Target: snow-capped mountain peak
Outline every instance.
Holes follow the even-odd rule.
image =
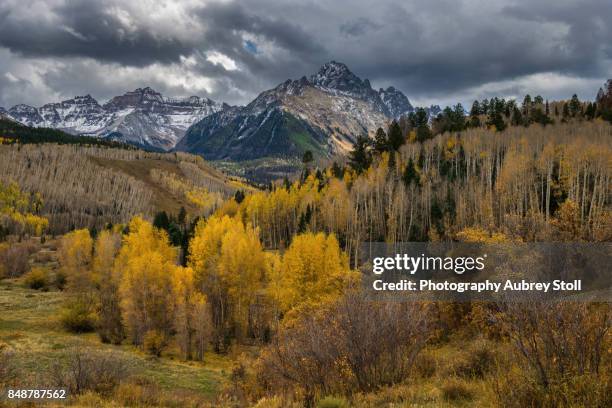
[[[90,95],[79,96],[57,103],[50,103],[38,108],[21,104],[13,107],[6,113],[12,118],[28,126],[57,128],[73,134],[77,134],[100,137],[110,137],[125,142],[167,150],[173,148],[178,141],[192,124],[213,113],[228,108],[228,105],[217,103],[206,97],[191,96],[186,98],[167,98],[150,87],[136,89],[113,98],[102,106]]]
[[[210,159],[250,160],[266,157],[301,157],[305,150],[310,150],[316,157],[329,157],[349,151],[356,137],[360,135],[369,135],[373,137],[378,127],[386,127],[392,120],[413,111],[407,96],[392,87],[379,91],[374,90],[368,80],[359,78],[344,63],[329,61],[312,75],[295,80],[289,79],[275,87],[261,93],[245,107],[238,107],[211,115],[191,126],[175,149],[201,154]]]

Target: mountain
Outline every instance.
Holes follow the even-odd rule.
[[[367,79],[363,80],[352,73],[345,64],[332,61],[325,64],[313,75],[296,80],[288,80],[273,89],[263,92],[245,107],[236,107],[212,114],[190,127],[181,141],[177,144],[176,149],[201,154],[208,159],[247,160],[265,157],[299,157],[309,149],[318,159],[344,153],[351,149],[356,137],[360,135],[373,135],[378,127],[385,127],[391,121],[414,110],[407,97],[400,91],[392,87],[375,91]]]
[[[9,115],[5,108],[4,108],[0,106],[0,120],[9,121],[13,121],[13,120]]]
[[[102,138],[96,138],[85,136],[79,136],[67,133],[57,129],[38,127],[30,127],[22,124],[14,120],[3,114],[0,109],[0,138],[7,139],[4,143],[9,144],[15,141],[21,144],[37,144],[44,143],[65,144],[112,147],[124,149],[135,149],[130,145]]]
[[[113,98],[102,106],[90,95],[80,96],[57,103],[50,103],[38,108],[22,104],[11,107],[7,113],[13,119],[28,126],[53,128],[77,135],[104,137],[123,142],[165,150],[173,148],[192,124],[213,113],[229,107],[224,104],[220,104],[209,99],[194,96],[182,99],[166,97],[146,86]]]

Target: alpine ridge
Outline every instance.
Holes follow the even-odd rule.
[[[323,65],[315,74],[295,80],[288,80],[269,90],[263,92],[245,107],[238,107],[214,113],[190,127],[181,141],[177,145],[175,149],[203,155],[206,159],[242,161],[269,157],[284,158],[299,158],[308,149],[318,158],[326,158],[346,154],[351,148],[357,136],[362,135],[373,136],[378,127],[386,127],[390,121],[415,111],[405,94],[393,87],[377,91],[372,88],[369,80],[359,78],[343,63],[332,61]]]
[[[28,126],[55,128],[72,134],[107,138],[144,147],[165,150],[172,149],[192,124],[213,113],[230,107],[205,98],[194,96],[187,98],[167,98],[149,87],[145,87],[114,97],[102,106],[91,95],[79,96],[61,102],[46,104],[38,108],[22,104],[14,106],[7,111],[0,108],[0,114]]]

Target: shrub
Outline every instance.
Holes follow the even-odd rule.
[[[490,350],[490,345],[485,342],[476,342],[468,351],[468,355],[465,361],[459,363],[455,369],[455,373],[459,376],[465,378],[483,378],[489,372],[490,372],[495,363],[495,354]]]
[[[328,396],[318,401],[317,408],[347,408],[350,406],[348,402],[343,398],[339,397]]]
[[[611,378],[598,378],[593,375],[585,375],[569,378],[564,381],[556,381],[545,388],[529,374],[529,368],[514,367],[510,372],[499,373],[492,387],[495,393],[497,405],[507,408],[538,407],[547,408],[566,407],[612,407]]]
[[[95,318],[90,303],[83,299],[76,299],[67,303],[61,315],[61,322],[65,329],[71,332],[80,333],[90,332],[94,330],[95,324]]]
[[[41,264],[45,264],[50,262],[54,260],[54,257],[52,253],[47,251],[38,251],[33,257],[34,261],[37,263]]]
[[[436,373],[437,367],[436,359],[428,354],[420,354],[416,359],[414,368],[415,372],[419,377],[424,378],[430,378]]]
[[[9,346],[2,342],[0,342],[0,385],[7,385],[12,383],[18,376],[16,362],[13,351],[9,350]]]
[[[257,401],[257,403],[252,407],[255,408],[284,408],[288,407],[288,406],[285,400],[284,402],[281,397],[277,396],[272,396],[274,397],[265,397]]]
[[[146,380],[136,379],[121,383],[115,390],[114,397],[123,406],[156,406],[160,405],[160,391],[158,386]]]
[[[502,323],[508,336],[512,341],[517,357],[532,370],[527,371],[533,381],[546,388],[555,383],[562,383],[570,378],[586,375],[600,376],[604,371],[601,366],[605,363],[606,350],[610,350],[610,307],[608,303],[596,304],[562,302],[511,303],[503,305]]]
[[[143,340],[143,346],[144,350],[150,354],[155,356],[160,357],[167,344],[165,337],[162,333],[156,330],[150,330],[145,333]]]
[[[70,394],[81,394],[87,391],[92,391],[103,394],[108,394],[129,374],[126,366],[123,361],[112,353],[103,353],[86,350],[75,350],[68,355],[68,360],[66,364],[62,365],[58,363],[52,367],[52,373],[55,379],[56,385],[67,389]]]
[[[356,389],[362,392],[369,392],[406,380],[412,372],[414,361],[426,343],[431,331],[428,305],[411,302],[372,302],[362,293],[350,292],[342,298],[325,308],[314,312],[304,309],[299,317],[281,328],[275,341],[262,353],[259,378],[262,383],[267,382],[280,387],[291,385],[304,394],[306,400],[312,400],[317,394],[326,393],[348,394]]]
[[[5,277],[14,278],[21,276],[29,270],[30,266],[29,267],[28,257],[37,250],[37,246],[30,242],[23,242],[21,243],[11,243],[0,247],[0,264],[4,273]]]
[[[46,291],[49,287],[49,273],[48,269],[40,267],[34,267],[31,271],[26,274],[24,278],[24,284],[29,288],[37,290],[41,289]]]
[[[64,272],[60,270],[56,270],[54,280],[54,284],[59,290],[63,290],[65,288],[67,279],[65,274]]]
[[[465,382],[457,379],[449,379],[446,383],[442,385],[441,389],[443,398],[448,401],[452,401],[469,400],[473,399],[474,395],[473,391],[467,386]]]

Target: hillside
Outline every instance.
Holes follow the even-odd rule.
[[[0,338],[0,356],[11,370],[3,379],[23,386],[49,377],[68,385],[73,383],[69,370],[85,358],[85,370],[107,382],[87,382],[66,402],[75,406],[195,406],[248,407],[354,406],[360,408],[396,406],[449,407],[484,406],[562,406],[566,398],[574,406],[609,406],[610,340],[608,303],[568,302],[415,302],[413,298],[373,301],[365,286],[359,285],[362,242],[449,242],[510,244],[536,242],[609,242],[612,236],[609,188],[612,126],[605,121],[572,118],[566,123],[509,127],[502,131],[482,127],[442,133],[424,140],[404,140],[397,147],[390,143],[367,149],[364,156],[352,154],[347,166],[336,165],[304,175],[298,180],[225,201],[208,217],[199,221],[180,245],[190,255],[181,263],[177,243],[142,217],[133,217],[128,225],[97,232],[77,230],[41,244],[39,238],[1,243],[0,313]],[[133,196],[155,201],[156,195],[182,191],[187,176],[214,189],[215,172],[194,156],[89,148],[85,170],[117,177],[112,184],[126,183]],[[45,157],[53,163],[58,150],[45,150]],[[48,146],[23,145],[22,150]],[[103,199],[89,189],[91,199]],[[84,147],[58,146],[64,150]],[[578,390],[568,396],[564,389]]]
[[[75,144],[63,145],[46,143],[42,144],[16,144],[0,145],[0,181],[6,185],[15,181],[25,192],[40,193],[44,204],[40,214],[49,218],[51,233],[62,233],[70,229],[86,227],[99,229],[108,223],[124,223],[137,214],[152,216],[161,211],[176,215],[183,206],[191,216],[202,215],[211,210],[223,199],[233,194],[238,189],[250,188],[240,183],[231,180],[205,163],[201,158],[183,153],[152,153],[139,150]]]
[[[40,127],[30,127],[22,124],[16,121],[7,115],[0,114],[0,136],[4,139],[3,144],[9,144],[13,142],[18,142],[22,144],[49,143],[68,144],[74,144],[98,146],[115,147],[129,149],[134,147],[120,142],[99,138],[95,138],[83,136],[76,136],[56,129]]]
[[[54,287],[41,291],[24,287],[22,279],[0,279],[0,365],[0,378],[6,369],[14,369],[22,384],[39,385],[42,378],[48,384],[59,380],[58,368],[76,364],[77,358],[93,360],[101,371],[105,369],[104,362],[111,360],[116,363],[121,375],[127,380],[116,404],[131,405],[136,398],[143,398],[143,403],[150,404],[158,400],[160,405],[173,404],[177,406],[189,406],[196,403],[207,407],[225,385],[232,367],[231,358],[208,353],[204,362],[187,362],[179,360],[169,354],[162,358],[152,358],[134,347],[127,345],[120,347],[108,344],[102,344],[95,334],[74,334],[66,332],[58,318],[62,313],[66,300],[65,293]],[[49,268],[53,274],[59,273],[57,262],[57,241],[50,241],[42,245],[33,241],[22,244],[37,247],[28,260],[33,268]],[[83,407],[102,406],[101,399],[95,396],[84,396],[78,401],[74,401],[78,398],[74,393],[71,397],[74,405]]]
[[[319,71],[308,78],[304,77],[298,80],[288,80],[273,89],[263,92],[245,107],[237,107],[210,115],[192,126],[176,146],[177,150],[200,154],[209,160],[227,160],[240,161],[267,158],[301,158],[305,151],[311,151],[317,160],[347,154],[358,135],[367,135],[373,137],[377,127],[386,127],[389,122],[414,111],[407,97],[400,91],[392,87],[375,91],[367,79],[363,80],[350,71],[346,65],[332,61],[321,67]]]

